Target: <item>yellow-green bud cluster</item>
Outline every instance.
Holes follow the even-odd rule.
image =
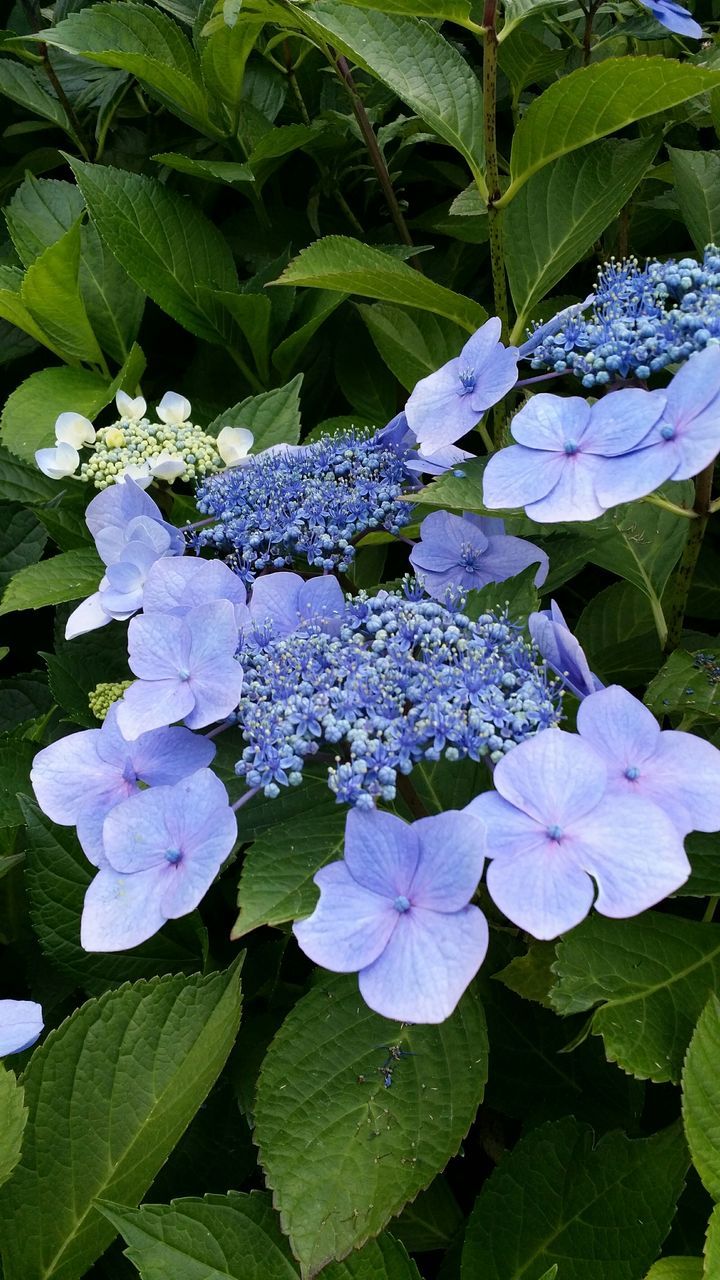
[[[224,467],[215,439],[198,426],[186,421],[179,424],[154,423],[147,418],[136,420],[121,418],[110,426],[98,429],[93,454],[81,464],[80,477],[101,490],[116,482],[130,465],[152,464],[162,454],[169,454],[184,461],[185,469],[177,478],[185,482],[197,480],[220,470]]]
[[[130,680],[115,682],[101,682],[88,694],[88,702],[91,713],[100,721],[104,721],[111,705],[120,699],[134,681]]]

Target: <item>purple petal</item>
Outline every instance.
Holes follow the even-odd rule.
[[[488,868],[487,887],[494,903],[512,922],[539,940],[550,940],[581,923],[592,906],[594,891],[591,879],[577,864],[571,853],[562,845],[547,840],[541,850],[529,850],[510,857],[493,860]]]
[[[607,395],[592,406],[590,425],[583,439],[583,452],[595,454],[608,458],[624,454],[641,445],[661,416],[667,400],[662,392],[629,388],[620,390]]]
[[[100,870],[86,891],[81,921],[80,936],[82,948],[90,952],[112,952],[126,950],[139,945],[159,931],[165,922],[160,903],[166,869],[162,866],[135,874],[125,875],[106,867]]]
[[[22,1051],[34,1043],[41,1034],[43,1027],[42,1006],[36,1002],[24,1000],[2,999],[0,1003],[0,1056]]]
[[[413,830],[420,841],[420,859],[406,895],[414,906],[444,913],[458,911],[467,905],[476,890],[482,874],[484,860],[481,835],[474,818],[463,812],[447,811],[438,815],[418,820],[413,825]]]
[[[643,497],[652,492],[672,476],[680,460],[679,442],[659,440],[655,445],[635,450],[622,456],[604,460],[596,459],[600,465],[595,474],[595,493],[600,504],[605,509]]]
[[[604,761],[587,743],[577,736],[556,728],[549,728],[526,740],[502,758],[495,768],[494,779],[496,789],[507,801],[549,827],[564,827],[592,810],[604,794],[607,783],[607,771]]]
[[[469,397],[473,411],[484,412],[504,397],[515,385],[518,375],[517,365],[519,356],[516,347],[506,348],[497,343],[487,362],[479,370],[476,386]]]
[[[238,633],[233,606],[227,601],[216,600],[190,610],[186,615],[184,621],[190,635],[189,661],[188,666],[192,677],[209,674],[216,662],[233,658],[238,644]]]
[[[519,573],[531,565],[537,563],[539,567],[533,580],[536,587],[540,587],[547,577],[549,570],[549,562],[547,554],[535,545],[521,538],[503,534],[498,537],[490,537],[486,555],[483,560],[483,568],[490,580],[499,583]]]
[[[148,573],[144,589],[144,613],[163,612],[183,616],[192,608],[214,600],[224,600],[243,607],[246,603],[246,589],[241,579],[221,560],[208,561],[196,558],[165,558],[155,562]]]
[[[349,872],[358,884],[367,890],[391,900],[407,895],[420,860],[420,845],[414,824],[407,824],[396,816],[376,810],[365,811],[355,808],[350,811],[347,818],[345,845],[345,861]]]
[[[304,582],[300,575],[290,572],[280,571],[257,579],[253,586],[250,608],[251,618],[258,628],[270,627],[273,635],[278,637],[290,634],[296,630],[298,625],[300,592]]]
[[[194,706],[184,717],[186,726],[191,729],[199,729],[219,721],[225,720],[237,706],[241,697],[243,681],[243,671],[238,662],[230,656],[216,661],[212,668],[206,667],[200,674],[192,676],[188,683],[194,699]]]
[[[481,413],[472,409],[469,396],[464,394],[460,376],[461,367],[459,360],[455,359],[417,383],[407,402],[405,410],[409,424],[418,441],[421,451],[433,451],[452,443],[469,432],[478,423]]]
[[[481,794],[469,803],[465,811],[479,826],[482,847],[486,856],[493,859],[512,858],[517,854],[540,853],[544,850],[547,838],[547,825],[505,800],[496,791],[488,791]]]
[[[195,705],[195,697],[187,682],[176,677],[163,680],[139,680],[127,689],[118,707],[118,723],[126,739],[131,742],[147,732],[165,727],[174,721],[189,716]]]
[[[714,411],[715,422],[717,423],[717,412],[715,402],[720,393],[720,348],[713,346],[692,355],[677,372],[665,392],[667,403],[663,419],[677,426],[688,426],[707,411]]]
[[[149,786],[171,785],[185,777],[207,767],[215,757],[215,744],[206,737],[181,727],[159,729],[140,736],[128,748],[133,768],[138,777]]]
[[[483,962],[488,946],[488,926],[482,913],[476,906],[469,906],[450,915],[414,908],[403,916],[382,954],[359,974],[359,988],[365,1002],[376,1012],[389,1019],[419,1023],[439,1023],[448,1018]]]
[[[342,588],[334,575],[329,574],[303,581],[298,598],[299,622],[319,626],[330,634],[337,634],[340,627],[340,620],[345,609],[345,598]]]
[[[168,614],[158,613],[132,619],[128,629],[128,663],[134,674],[144,680],[176,679],[179,671],[190,670],[191,635],[184,620]]]
[[[97,748],[102,730],[88,730],[65,737],[38,752],[34,758],[31,773],[31,780],[38,803],[45,814],[60,825],[75,825],[81,814],[99,810],[103,812],[132,793],[132,784],[124,781],[121,770],[117,766],[100,758]]]
[[[577,720],[578,733],[605,759],[610,774],[640,765],[655,753],[659,745],[660,731],[657,721],[648,708],[621,686],[614,685],[592,694],[584,699],[578,711]]]
[[[572,840],[574,856],[593,877],[598,885],[596,909],[607,917],[622,918],[639,914],[675,891],[687,880],[691,869],[684,852],[682,837],[668,816],[657,806],[639,797],[609,795],[593,813],[584,818]]]
[[[400,918],[390,901],[361,887],[350,874],[345,862],[337,861],[321,869],[313,878],[322,891],[313,915],[294,924],[293,931],[302,950],[315,962],[335,972],[354,972],[373,962],[384,950]]]
[[[483,477],[483,499],[485,506],[494,509],[510,510],[541,499],[553,491],[562,476],[566,461],[565,454],[544,452],[514,444],[492,455],[485,469]]]
[[[501,335],[502,325],[500,317],[491,317],[469,338],[463,347],[458,358],[459,364],[462,369],[469,369],[479,372],[492,357]]]
[[[106,859],[112,869],[125,874],[146,871],[153,867],[170,865],[165,855],[176,847],[173,837],[169,834],[167,820],[168,810],[176,801],[173,787],[156,787],[137,793],[122,803],[117,805],[107,814],[103,826],[103,844]]]
[[[512,420],[511,432],[517,443],[530,449],[563,453],[565,445],[569,440],[577,444],[583,441],[591,420],[591,410],[586,401],[578,397],[563,398],[544,393],[533,397]]]
[[[610,465],[606,460],[579,452],[563,458],[563,467],[555,487],[538,501],[525,503],[526,513],[530,518],[542,523],[553,523],[567,521],[588,521],[603,514],[606,508],[599,503],[596,494],[596,478],[602,474],[602,468]]]
[[[688,37],[698,39],[703,39],[703,30],[688,11],[670,0],[641,0],[659,22],[672,32]]]
[[[530,613],[528,620],[528,628],[532,639],[551,669],[562,677],[567,688],[580,699],[602,687],[601,683],[591,671],[582,647],[570,631],[556,603],[552,601],[551,610]]]
[[[720,830],[720,751],[710,743],[694,734],[669,729],[659,734],[655,753],[640,769],[639,775],[635,781],[623,777],[619,780],[630,793],[639,795],[658,805],[684,834],[691,830],[712,832]]]

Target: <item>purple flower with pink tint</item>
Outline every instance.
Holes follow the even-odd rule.
[[[494,903],[512,922],[538,939],[551,940],[581,922],[594,904],[598,913],[622,919],[642,912],[675,891],[686,881],[691,869],[684,852],[682,836],[665,812],[650,800],[609,789],[606,762],[582,737],[551,728],[524,742],[502,758],[494,770],[495,791],[482,793],[466,809],[483,827],[485,855],[491,859],[486,883]]]
[[[696,39],[703,39],[703,28],[697,23],[688,10],[671,0],[640,0],[644,8],[648,9],[656,20],[673,33]]]
[[[25,1000],[3,999],[0,1003],[0,1057],[25,1050],[38,1040],[43,1028],[43,1018],[41,1005],[36,1002]]]
[[[617,794],[646,798],[662,808],[683,836],[692,830],[711,832],[720,830],[720,751],[708,741],[693,734],[675,730],[661,730],[651,711],[621,686],[611,686],[586,698],[579,709],[577,723],[579,734],[604,760],[608,770],[609,790]]]
[[[504,534],[504,521],[497,518],[468,515],[460,516],[437,510],[426,517],[420,527],[420,540],[410,553],[410,561],[420,582],[428,594],[438,600],[445,600],[449,594],[479,589],[490,583],[501,583],[533,564],[539,565],[533,582],[540,587],[547,575],[549,566],[546,552],[523,539]]]
[[[448,1017],[481,965],[488,946],[488,927],[482,912],[470,903],[482,873],[483,857],[475,819],[454,810],[410,824],[382,811],[353,809],[347,817],[344,859],[323,867],[314,878],[322,893],[313,914],[292,926],[302,950],[314,961],[335,972],[359,972],[359,990],[370,1008],[388,1018],[419,1023],[439,1023]]]
[[[570,630],[558,605],[553,600],[549,609],[531,613],[528,618],[528,628],[532,639],[550,668],[561,677],[566,688],[580,700],[604,687],[598,677],[591,672],[586,656],[581,646]]]
[[[253,585],[249,613],[253,624],[261,637],[274,639],[291,634],[301,628],[319,630],[334,635],[339,632],[341,618],[345,608],[345,597],[337,578],[330,574],[305,580],[297,573],[280,571],[257,578]]]
[[[203,898],[232,849],[237,835],[237,823],[222,782],[209,770],[203,769],[172,786],[159,786],[136,794],[109,811],[102,828],[106,862],[87,889],[81,921],[81,943],[85,950],[109,952],[133,948],[152,936],[168,921],[190,913]]]
[[[180,727],[158,729],[143,734],[130,743],[124,739],[117,722],[118,704],[114,703],[110,708],[101,728],[72,734],[39,751],[32,762],[31,781],[40,808],[52,821],[64,826],[76,826],[79,841],[88,859],[96,866],[103,865],[102,828],[105,817],[112,808],[140,790],[140,785],[155,786],[174,783],[208,765],[215,755],[215,747],[208,739]]]
[[[218,600],[228,600],[234,607],[236,623],[239,631],[247,626],[250,620],[246,589],[242,579],[221,560],[207,560],[191,557],[158,560],[150,569],[144,584],[143,611],[147,614],[157,612],[167,613],[177,617],[185,616],[191,609]]]

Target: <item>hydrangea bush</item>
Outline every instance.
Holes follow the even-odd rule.
[[[15,1280],[720,1280],[720,613],[716,465],[720,450],[720,75],[716,5],[604,0],[114,0],[40,8],[30,0],[9,11],[0,62],[0,90],[12,115],[2,141],[4,238],[0,274],[4,406],[0,428],[1,583],[0,796],[0,1275]]]

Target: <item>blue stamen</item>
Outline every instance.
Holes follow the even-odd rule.
[[[408,911],[410,907],[410,903],[407,897],[400,895],[394,899],[393,907],[400,913],[404,913]]]
[[[640,776],[640,770],[635,766],[630,766],[624,770],[624,775],[628,780],[633,781],[637,780]]]
[[[547,834],[550,839],[555,842],[559,842],[563,836],[563,830],[558,824],[553,824],[547,828]]]
[[[166,861],[173,866],[181,862],[183,856],[181,851],[177,849],[171,849],[165,852]]]

